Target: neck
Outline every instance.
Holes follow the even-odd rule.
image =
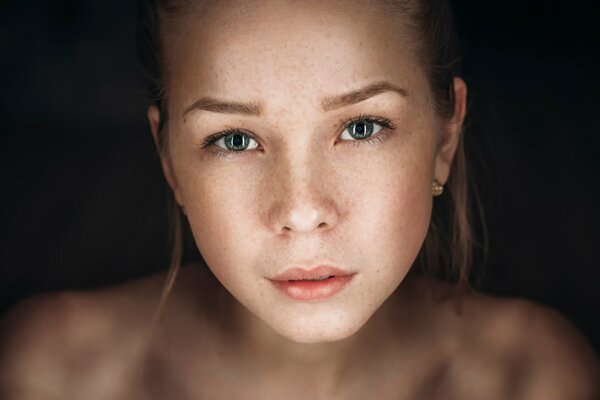
[[[251,313],[223,289],[222,298],[226,305],[228,318],[224,345],[235,364],[247,371],[253,371],[259,384],[262,376],[272,382],[285,383],[286,387],[304,388],[306,398],[330,397],[340,392],[347,382],[355,383],[365,380],[365,370],[365,366],[369,366],[373,373],[390,371],[393,359],[390,355],[390,344],[397,345],[408,333],[404,321],[410,321],[407,313],[410,308],[402,305],[406,303],[406,296],[399,289],[388,299],[357,333],[345,339],[336,342],[304,344],[295,342],[280,335]],[[402,331],[395,328],[398,326],[404,326]]]

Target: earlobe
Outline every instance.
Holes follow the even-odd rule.
[[[435,168],[435,179],[439,182],[443,184],[447,181],[451,165],[461,138],[464,119],[466,115],[467,93],[467,86],[463,79],[459,77],[454,77],[453,83],[454,97],[455,102],[454,107],[454,111],[452,117],[444,124],[438,147]]]
[[[161,161],[162,170],[166,180],[172,191],[176,201],[183,208],[183,203],[174,173],[171,161],[167,154],[162,150],[159,138],[160,120],[160,111],[154,104],[148,107],[147,116],[155,145]]]

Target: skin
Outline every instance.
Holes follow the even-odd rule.
[[[166,177],[179,204],[185,208],[196,243],[211,270],[234,297],[274,331],[288,340],[281,345],[338,341],[354,334],[393,292],[409,270],[423,242],[429,223],[432,204],[431,185],[434,180],[445,183],[464,116],[466,89],[463,82],[457,78],[459,100],[455,120],[444,126],[435,114],[427,80],[401,32],[386,23],[376,26],[381,13],[361,11],[358,3],[341,10],[333,4],[308,7],[304,4],[291,5],[284,2],[248,9],[243,24],[224,23],[230,18],[227,9],[212,8],[202,17],[178,19],[177,27],[167,31],[166,44],[170,85],[168,154],[162,159]],[[349,287],[330,301],[307,304],[284,297],[266,280],[291,267],[309,268],[329,264],[357,274]],[[216,158],[213,148],[200,148],[205,138],[230,126],[243,128],[253,134],[260,148]],[[351,118],[361,114],[371,114],[390,119],[397,128],[380,130],[373,144],[339,138]],[[384,80],[406,90],[405,97],[390,90],[355,104],[323,112],[323,99],[344,94]],[[192,103],[207,96],[232,102],[259,103],[263,111],[262,116],[248,116],[193,109],[186,113]],[[357,27],[344,24],[345,19],[359,14],[371,22]],[[153,107],[148,114],[155,135],[160,117]],[[314,15],[332,15],[324,25]],[[304,28],[288,30],[292,22]],[[391,45],[384,38],[395,37]]]
[[[311,1],[252,2],[245,0],[192,9],[168,23],[164,32],[168,77],[168,145],[161,158],[164,173],[178,203],[184,208],[198,247],[208,267],[195,264],[183,269],[162,317],[149,338],[150,325],[164,277],[159,275],[105,290],[44,296],[22,304],[6,319],[0,361],[0,393],[6,398],[179,398],[433,399],[437,398],[592,399],[597,395],[598,364],[590,347],[569,323],[553,312],[521,300],[503,300],[474,293],[455,296],[447,285],[426,279],[405,279],[423,242],[430,220],[432,204],[431,183],[446,183],[464,119],[467,89],[461,78],[454,78],[456,103],[453,116],[444,120],[435,112],[430,87],[417,54],[414,36],[384,10],[357,2]],[[328,300],[307,303],[290,300],[267,281],[289,267],[310,268],[324,263],[356,273],[350,285]],[[256,146],[242,154],[217,155],[218,147],[201,145],[209,135],[236,126],[254,137]],[[365,113],[389,119],[395,128],[380,130],[371,143],[352,141],[344,132],[352,118]],[[385,80],[402,91],[386,91],[334,109],[323,109],[324,100]],[[261,115],[201,110],[191,106],[206,98],[260,105]],[[147,112],[155,140],[161,115],[153,106]],[[360,16],[360,24],[347,23]]]

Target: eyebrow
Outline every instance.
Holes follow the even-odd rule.
[[[379,94],[387,92],[395,92],[404,97],[408,96],[407,90],[389,82],[385,81],[370,84],[362,88],[339,95],[328,97],[322,100],[321,105],[322,109],[327,112],[364,101]],[[248,103],[221,100],[209,97],[202,97],[184,110],[183,116],[194,110],[202,110],[212,112],[230,114],[241,114],[255,116],[260,116],[262,112],[261,104],[252,102]]]
[[[329,111],[364,101],[372,97],[382,93],[391,91],[400,94],[403,98],[408,96],[407,90],[389,82],[385,81],[380,82],[372,83],[360,89],[356,90],[340,95],[329,97],[324,99],[321,104],[324,111]]]
[[[247,115],[258,116],[262,113],[260,104],[254,103],[247,103],[227,101],[220,100],[209,97],[202,97],[189,106],[183,113],[183,116],[194,110],[202,110],[219,113],[232,114],[243,114]]]

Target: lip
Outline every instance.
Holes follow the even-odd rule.
[[[333,296],[345,288],[350,282],[355,274],[341,269],[328,266],[319,266],[308,270],[297,268],[289,269],[278,275],[274,279],[269,279],[272,284],[283,293],[294,300],[309,302],[319,301],[327,299]],[[322,280],[314,280],[325,276],[329,277]]]

